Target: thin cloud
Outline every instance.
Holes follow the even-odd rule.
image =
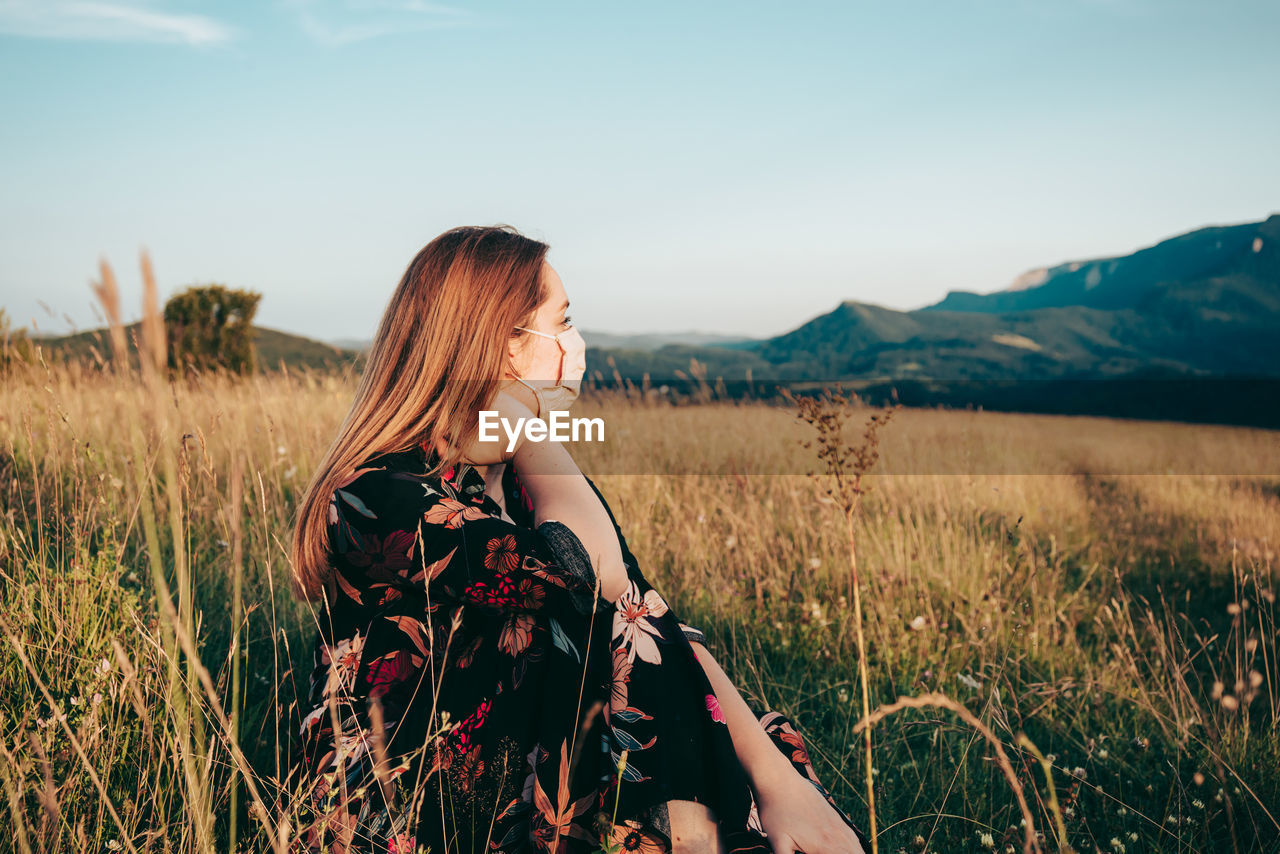
[[[475,22],[469,11],[424,0],[282,0],[283,5],[294,13],[301,28],[312,40],[322,45],[335,46],[401,33],[460,26]]]
[[[95,2],[64,2],[60,0],[0,0],[0,33],[29,38],[175,43],[195,45],[223,44],[233,37],[232,29],[219,21],[204,15],[170,13],[139,5]]]

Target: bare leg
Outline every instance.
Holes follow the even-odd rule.
[[[693,801],[673,800],[667,802],[670,823],[672,844],[672,854],[724,854],[725,848],[713,813],[706,805]]]

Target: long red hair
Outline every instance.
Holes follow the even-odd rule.
[[[478,414],[497,392],[509,359],[507,348],[515,326],[528,326],[546,295],[543,268],[549,245],[522,235],[509,225],[456,227],[439,235],[417,253],[391,296],[374,337],[352,406],[316,469],[298,508],[291,549],[296,591],[306,599],[318,598],[332,577],[328,557],[328,505],[334,489],[348,480],[363,461],[382,453],[409,450],[416,444],[432,450],[442,438],[448,447],[434,473],[447,471],[463,457],[456,437],[468,435],[478,427]]]

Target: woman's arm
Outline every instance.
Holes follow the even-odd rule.
[[[653,585],[644,576],[635,557],[631,552],[627,544],[626,539],[604,495],[589,477],[584,476],[588,484],[604,508],[614,529],[623,557],[623,561],[629,578],[637,583],[641,591],[649,590]],[[672,612],[683,634],[692,642],[705,644],[706,636],[702,630],[686,622],[675,613],[668,600],[667,606]]]
[[[808,851],[817,854],[865,854],[866,849],[857,833],[808,779],[800,774],[763,729],[758,719],[706,647],[699,643],[690,643],[715,691],[738,757],[750,781],[758,808],[760,821],[775,851]]]
[[[578,538],[586,549],[601,585],[601,595],[609,601],[616,601],[627,589],[629,580],[614,527],[606,510],[562,443],[524,441],[515,449],[514,460],[533,505],[536,525],[548,520],[556,520],[568,527]]]
[[[500,493],[501,468],[509,461],[520,471],[522,483],[533,505],[535,529],[546,521],[556,521],[565,526],[575,535],[586,551],[599,584],[599,596],[610,602],[616,601],[627,589],[629,580],[609,514],[566,449],[558,441],[529,441],[526,431],[519,431],[515,448],[507,453],[501,441],[481,440],[477,433],[464,441],[465,459],[473,464],[486,466],[486,485],[493,486],[492,476],[500,481],[496,491]],[[511,424],[532,419],[535,414],[519,395],[521,387],[516,383],[513,388],[500,388],[489,407]]]
[[[762,728],[759,721],[722,668],[703,644],[692,641],[691,645],[713,688],[725,718],[736,753],[758,796],[764,783],[796,775],[795,769]]]

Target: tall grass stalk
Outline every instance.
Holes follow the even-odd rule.
[[[233,744],[239,744],[242,707],[241,663],[244,657],[240,648],[243,617],[243,544],[241,525],[242,513],[243,455],[235,454],[229,483],[230,493],[227,516],[232,548],[230,568],[233,580],[231,623],[232,637],[229,654],[231,658],[230,717],[230,739]],[[228,806],[228,854],[237,854],[239,834],[239,797],[240,773],[233,772],[230,776]]]
[[[131,423],[134,461],[149,461],[155,453],[161,468],[174,577],[178,598],[176,619],[190,636],[195,632],[192,580],[186,558],[186,539],[182,500],[169,423],[169,408],[162,384],[165,353],[163,326],[154,297],[156,290],[148,255],[142,254],[144,293],[142,341],[135,341],[141,385],[147,405],[143,415],[151,418],[151,433],[147,436],[145,417]],[[184,798],[190,829],[196,841],[196,850],[206,854],[213,852],[212,812],[204,751],[203,722],[191,691],[195,683],[197,662],[188,657],[185,664],[186,679],[179,678],[180,652],[169,632],[165,632],[169,702],[167,710],[175,719],[170,733],[188,796]],[[173,601],[156,519],[158,502],[153,489],[157,483],[150,466],[134,465],[135,487],[143,502],[141,515],[146,533],[147,550],[156,597],[161,613],[160,626],[168,623],[164,609]],[[109,263],[101,260],[102,282],[95,287],[112,326],[112,343],[118,346],[126,337],[120,325],[118,288]],[[133,367],[127,349],[115,350],[116,378],[131,384]]]
[[[875,802],[875,776],[871,719],[870,680],[863,624],[862,591],[857,561],[856,520],[864,488],[862,480],[878,461],[878,431],[890,421],[896,407],[890,406],[870,416],[861,443],[851,446],[844,443],[843,426],[850,413],[849,407],[856,399],[851,400],[838,391],[824,390],[820,397],[796,397],[786,394],[798,407],[797,417],[817,429],[817,457],[825,463],[827,473],[835,483],[825,487],[827,494],[836,501],[843,517],[850,571],[848,577],[848,598],[853,604],[852,618],[856,638],[858,678],[861,696],[863,719],[865,788],[867,797],[872,854],[878,854],[877,825]]]

